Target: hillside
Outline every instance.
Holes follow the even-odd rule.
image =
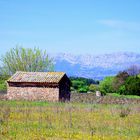
[[[55,63],[55,70],[58,71],[65,71],[70,76],[77,76],[82,77],[91,78],[99,80],[103,79],[104,77],[114,75],[123,70],[126,69],[132,65],[140,65],[140,54],[132,53],[124,52],[126,53],[117,53],[98,55],[87,55],[89,54],[83,55],[75,55],[63,53],[53,55]]]

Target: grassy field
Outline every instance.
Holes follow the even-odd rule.
[[[73,103],[57,103],[39,102],[17,101],[0,101],[0,140],[43,140],[62,140],[66,139],[77,140],[140,140],[140,104],[115,105],[95,104]]]

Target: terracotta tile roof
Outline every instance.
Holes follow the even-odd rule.
[[[59,83],[59,82],[65,74],[64,72],[23,72],[19,71],[15,73],[7,82],[30,82],[45,83]]]

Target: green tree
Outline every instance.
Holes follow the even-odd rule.
[[[104,93],[113,93],[114,91],[112,83],[113,84],[114,77],[110,76],[109,76],[107,77],[102,81],[100,83],[99,88],[100,86],[100,91]]]
[[[128,95],[136,95],[140,96],[140,78],[137,76],[131,76],[128,78],[127,79],[124,85],[125,85],[125,92],[124,90],[123,94]]]
[[[83,93],[87,93],[88,89],[88,86],[82,86],[84,87],[80,87],[78,90],[78,92]]]
[[[118,93],[121,94],[126,94],[126,89],[125,85],[121,85],[118,90]]]
[[[6,82],[6,80],[10,77],[5,75],[0,75],[0,91],[6,91],[7,87]]]
[[[72,83],[72,87],[77,90],[80,88],[84,86],[84,82],[83,81],[73,80]]]
[[[89,91],[94,92],[97,90],[99,90],[98,87],[98,85],[92,84],[90,84],[89,89]]]
[[[86,93],[89,89],[89,85],[87,84],[87,80],[84,78],[71,78],[71,83],[72,83],[71,87],[71,91],[76,91],[80,93]]]
[[[48,53],[47,55],[46,51],[42,51],[38,48],[35,47],[34,49],[29,48],[17,47],[16,47],[7,52],[5,55],[1,56],[2,68],[2,74],[10,75],[16,72],[17,71],[24,71],[33,72],[38,71],[36,72],[43,71],[52,71],[53,69],[53,62],[51,58],[49,58]]]

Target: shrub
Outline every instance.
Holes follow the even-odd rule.
[[[88,86],[85,86],[81,87],[79,90],[78,88],[78,92],[83,93],[87,93],[88,89]]]
[[[90,84],[89,89],[89,91],[94,92],[98,90],[99,90],[98,85],[92,84]]]
[[[9,77],[10,76],[0,75],[0,91],[6,91],[7,87],[6,85],[6,81]]]
[[[126,80],[125,85],[125,90],[123,94],[128,95],[136,95],[140,96],[140,78],[136,76],[131,76]]]
[[[108,76],[110,77],[106,77],[103,81],[100,82],[100,88],[99,86],[100,90],[101,91],[104,93],[113,93],[114,91],[112,83],[113,83],[114,77]]]
[[[0,91],[6,91],[7,88],[6,83],[2,83],[1,85],[0,83]]]
[[[126,90],[126,89],[125,85],[123,85],[119,88],[118,92],[122,95],[123,94],[125,94]]]
[[[90,85],[99,84],[99,81],[94,81],[96,80],[86,78],[78,77],[70,77],[71,83],[72,84],[71,87],[71,91],[76,91],[81,93],[86,92],[89,90]]]

